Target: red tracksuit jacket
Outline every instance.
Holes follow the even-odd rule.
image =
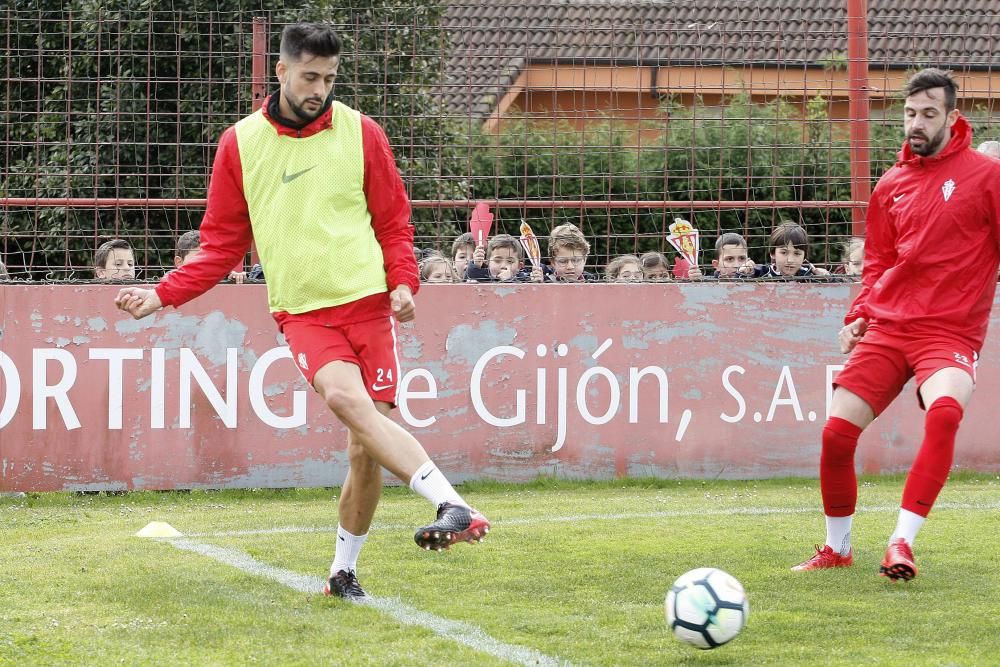
[[[914,154],[906,142],[895,165],[882,176],[872,194],[866,218],[866,238],[862,288],[845,318],[845,325],[859,318],[890,333],[926,337],[953,336],[980,350],[985,337],[996,288],[1000,258],[1000,161],[971,149],[972,129],[962,116],[953,127],[950,143],[938,154],[928,159]]]

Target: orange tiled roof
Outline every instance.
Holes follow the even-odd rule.
[[[475,0],[449,3],[443,24],[452,42],[441,93],[450,112],[477,117],[486,116],[528,63],[636,66],[752,65],[763,67],[819,67],[824,59],[846,56],[846,0]],[[936,65],[960,71],[1000,68],[1000,0],[868,0],[869,58],[873,68],[905,69]]]

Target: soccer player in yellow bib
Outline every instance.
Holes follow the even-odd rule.
[[[340,498],[338,535],[326,593],[357,601],[367,596],[357,581],[356,564],[381,494],[384,467],[437,507],[437,519],[416,531],[415,542],[424,549],[444,549],[459,541],[481,540],[491,527],[487,519],[463,500],[412,435],[386,416],[395,404],[399,377],[395,324],[415,317],[414,293],[419,289],[409,202],[386,135],[376,122],[332,98],[340,60],[340,41],[332,27],[322,24],[294,24],[283,29],[276,73],[281,88],[266,99],[262,107],[223,132],[213,166],[206,212],[201,225],[201,251],[189,262],[169,274],[154,289],[124,288],[115,299],[117,307],[140,319],[165,306],[179,306],[210,289],[230,272],[255,242],[266,277],[269,307],[286,339],[299,370],[348,430],[349,471]]]

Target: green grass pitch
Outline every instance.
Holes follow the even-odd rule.
[[[116,498],[47,494],[0,498],[0,665],[170,664],[265,665],[571,664],[586,665],[986,665],[1000,662],[1000,565],[1000,477],[962,474],[953,476],[914,546],[920,576],[908,584],[891,584],[876,572],[894,522],[903,482],[901,477],[862,478],[854,530],[855,566],[834,571],[793,573],[788,568],[808,557],[824,536],[817,481],[803,479],[733,482],[630,480],[590,483],[543,480],[523,486],[471,482],[460,489],[495,525],[482,545],[458,545],[446,553],[424,553],[413,544],[413,530],[433,515],[427,503],[404,488],[388,488],[359,565],[359,581],[382,605],[357,605],[325,598],[317,592],[332,557],[336,489],[127,494]],[[700,566],[718,567],[738,577],[747,591],[751,608],[748,625],[736,640],[714,651],[699,651],[675,641],[665,626],[663,603],[668,586],[683,572]],[[168,540],[133,536],[154,519],[169,523],[206,554],[182,548]]]

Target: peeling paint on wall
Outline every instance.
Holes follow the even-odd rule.
[[[624,475],[737,478],[816,474],[830,381],[845,359],[836,351],[836,334],[854,288],[846,284],[662,284],[632,285],[426,285],[418,294],[418,320],[398,327],[403,392],[394,418],[413,432],[451,479],[527,480],[542,475],[576,478],[611,478]],[[137,322],[113,308],[116,286],[1,285],[0,298],[0,490],[326,486],[341,484],[346,473],[345,432],[296,370],[264,304],[262,285],[222,285],[178,310],[168,309]],[[994,445],[991,409],[1000,392],[1000,336],[996,322],[983,350],[978,389],[958,436],[957,467],[1000,472],[1000,451]],[[867,473],[907,469],[921,437],[922,417],[910,385],[862,438],[857,467]]]

